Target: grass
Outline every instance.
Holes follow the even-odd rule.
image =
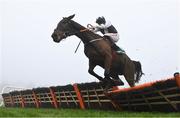
[[[0,117],[180,117],[180,113],[169,113],[151,112],[138,112],[116,111],[110,111],[94,110],[90,110],[72,109],[45,109],[27,108],[0,108]]]

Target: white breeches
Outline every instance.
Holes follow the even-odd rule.
[[[109,36],[113,41],[114,42],[116,43],[119,39],[119,34],[117,33],[105,33],[104,36]]]

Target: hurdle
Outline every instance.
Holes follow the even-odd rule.
[[[110,99],[120,106],[123,110],[140,111],[169,111],[167,112],[174,111],[180,111],[180,77],[179,73],[175,73],[173,78],[168,78],[170,79],[163,80],[147,83],[140,85],[134,87],[121,89],[115,90],[107,94],[107,97],[108,95]]]
[[[85,83],[61,86],[56,86],[37,88],[25,90],[18,91],[14,91],[7,93],[2,94],[5,106],[8,107],[20,107],[24,108],[28,107],[39,108],[57,108],[55,109],[61,108],[86,109],[114,110],[118,111],[122,110],[135,111],[160,111],[164,112],[169,111],[167,112],[174,111],[180,111],[180,77],[178,73],[174,73],[174,77],[168,79],[152,82],[146,83],[129,88],[111,89],[107,92],[104,91],[105,86],[101,83],[97,82]]]

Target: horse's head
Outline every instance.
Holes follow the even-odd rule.
[[[68,17],[64,17],[58,24],[57,27],[52,34],[52,39],[53,37],[54,42],[58,42],[56,43],[60,42],[60,41],[68,36],[72,35],[75,31],[72,25],[72,20],[71,20],[75,15],[75,14]]]

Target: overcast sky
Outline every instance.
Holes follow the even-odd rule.
[[[140,83],[144,83],[167,78],[172,77],[174,72],[179,71],[180,67],[180,51],[178,48],[180,43],[179,40],[179,12],[179,0],[87,0],[10,0],[1,0],[0,5],[0,45],[1,43],[0,52],[0,76],[1,78],[0,85],[4,84],[9,85],[25,87],[33,87],[52,86],[97,81],[97,79],[88,74],[88,61],[83,52],[84,48],[82,44],[75,55],[74,52],[80,40],[74,36],[68,38],[64,41],[58,44],[52,41],[51,35],[57,24],[63,17],[68,16],[75,13],[74,21],[75,21],[85,26],[89,23],[93,23],[98,16],[103,16],[113,24],[117,29],[120,35],[120,39],[117,44],[121,47],[124,48],[127,54],[130,58],[141,62],[143,70],[145,74],[141,79]],[[103,75],[103,71],[99,66],[94,70],[101,75]],[[120,76],[125,83],[124,78]]]

